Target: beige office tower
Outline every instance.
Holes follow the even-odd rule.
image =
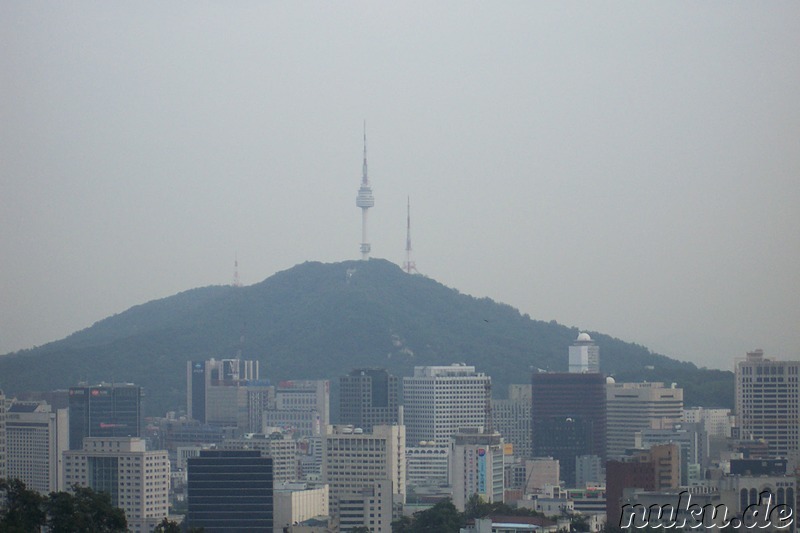
[[[669,429],[682,420],[683,411],[683,390],[673,385],[667,388],[661,382],[645,383],[615,383],[610,379],[606,385],[607,433],[607,457],[612,459],[624,456],[626,451],[635,447],[635,432],[648,429]]]
[[[435,366],[415,367],[413,377],[403,377],[404,415],[408,442],[415,446],[422,442],[444,447],[449,446],[450,437],[462,428],[488,427],[487,416],[490,410],[491,388],[491,377],[476,371],[475,367],[462,364],[453,364],[449,366]]]
[[[136,533],[151,532],[168,514],[169,505],[170,467],[167,450],[146,451],[144,439],[132,437],[113,438],[84,438],[83,449],[64,452],[64,478],[67,489],[74,484],[91,487],[95,490],[110,493],[113,506],[120,507],[125,512],[129,531]]]
[[[768,443],[770,456],[788,458],[800,452],[800,361],[781,361],[765,358],[762,350],[758,349],[752,352],[748,352],[745,359],[736,361],[735,374],[735,395],[736,419],[741,438],[757,440],[764,440]]]
[[[504,452],[503,439],[498,432],[484,433],[478,429],[462,429],[451,438],[450,447],[450,466],[449,470],[450,482],[453,493],[453,503],[457,509],[463,512],[467,502],[473,494],[477,494],[486,503],[502,503],[504,499]]]
[[[6,441],[6,475],[8,479],[18,479],[24,482],[27,488],[38,492],[44,495],[64,489],[62,477],[62,453],[69,449],[68,409],[62,409],[52,413],[50,406],[43,402],[14,402],[7,408],[5,425]]]
[[[351,426],[328,426],[324,442],[322,470],[322,482],[329,484],[330,496],[330,512],[343,531],[358,527],[366,527],[376,533],[390,533],[393,506],[405,503],[406,489],[406,448],[405,427],[401,425],[386,426],[378,425],[369,433]]]

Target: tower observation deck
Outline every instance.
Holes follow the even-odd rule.
[[[374,198],[368,176],[366,137],[365,128],[364,130],[364,148],[362,172],[362,180],[356,200],[356,204],[362,211],[362,241],[360,247],[361,255],[362,260],[368,260],[371,247],[367,237],[367,229],[368,209],[374,206]]]

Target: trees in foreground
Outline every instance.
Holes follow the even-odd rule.
[[[91,488],[74,485],[71,492],[53,492],[46,496],[27,489],[21,480],[0,480],[0,531],[11,533],[29,533],[45,526],[53,533],[123,533],[127,531],[127,521],[123,510],[113,506],[109,494],[95,491]]]

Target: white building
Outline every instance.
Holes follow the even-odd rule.
[[[684,409],[682,420],[683,422],[696,423],[703,422],[705,429],[709,437],[714,437],[729,438],[731,435],[731,429],[733,425],[733,418],[730,409],[715,408],[693,407],[694,408]]]
[[[450,483],[453,494],[453,503],[459,511],[464,511],[466,503],[472,495],[476,494],[487,503],[504,502],[504,452],[503,439],[499,433],[485,433],[476,429],[465,429],[458,432],[451,438],[450,451]]]
[[[322,469],[322,482],[329,485],[331,514],[339,521],[342,531],[356,526],[365,526],[377,533],[391,533],[392,506],[404,503],[406,494],[405,427],[401,425],[389,426],[377,425],[370,434],[351,426],[328,426],[324,442]]]
[[[599,348],[587,333],[580,333],[573,344],[569,348],[569,373],[599,373]]]
[[[661,382],[643,383],[615,383],[610,379],[606,386],[607,414],[607,456],[611,459],[624,456],[626,449],[635,448],[635,432],[647,429],[667,429],[681,421],[683,410],[683,390],[673,385],[667,388]]]
[[[413,377],[403,378],[404,410],[404,418],[407,429],[408,442],[416,445],[423,441],[445,447],[449,445],[450,437],[462,428],[487,427],[487,414],[490,410],[491,390],[491,378],[483,373],[477,373],[474,366],[467,366],[463,364],[453,364],[449,366],[437,366],[415,367]]]
[[[274,528],[274,533],[283,533],[285,527],[319,517],[327,517],[329,513],[329,490],[328,485],[322,485],[318,487],[309,487],[306,483],[276,484],[274,490],[274,516],[273,520]]]
[[[6,451],[6,436],[5,421],[7,406],[7,400],[2,390],[0,388],[0,479],[6,479],[6,457],[5,459]]]
[[[168,515],[169,505],[170,466],[167,450],[146,451],[144,439],[132,437],[114,438],[84,438],[83,449],[64,452],[63,459],[65,484],[67,488],[75,484],[91,487],[95,490],[110,493],[113,506],[120,507],[125,512],[129,530],[135,533],[149,532]]]
[[[69,448],[68,409],[60,409],[55,414],[47,403],[33,402],[21,402],[13,401],[5,414],[6,452],[6,474],[9,479],[18,479],[24,482],[28,489],[37,491],[44,495],[64,489],[62,477],[62,453]]]
[[[449,459],[450,449],[438,446],[429,445],[425,442],[418,446],[406,447],[407,485],[416,487],[429,486],[446,486],[449,482]]]
[[[747,353],[746,359],[737,361],[735,371],[735,395],[737,424],[742,438],[765,440],[769,445],[770,454],[775,457],[789,457],[796,454],[800,447],[800,361],[778,361],[765,358],[762,349]]]
[[[223,450],[259,450],[264,457],[273,458],[273,479],[275,484],[297,480],[297,446],[295,442],[290,436],[279,433],[274,433],[270,435],[258,434],[248,434],[241,438],[227,439],[217,447]]]

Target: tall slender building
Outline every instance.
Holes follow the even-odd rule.
[[[774,457],[787,457],[800,451],[800,361],[779,361],[765,358],[762,350],[758,349],[747,353],[746,359],[737,361],[735,369],[735,390],[736,420],[743,438],[764,440],[768,443],[770,455]]]
[[[362,171],[362,181],[358,193],[356,204],[362,211],[362,240],[360,248],[362,260],[368,260],[371,247],[367,237],[367,216],[368,209],[374,206],[374,199],[368,176],[367,158],[366,137],[365,127],[364,129],[364,147]]]
[[[569,373],[599,373],[599,348],[587,333],[580,333],[573,345],[569,347]]]

